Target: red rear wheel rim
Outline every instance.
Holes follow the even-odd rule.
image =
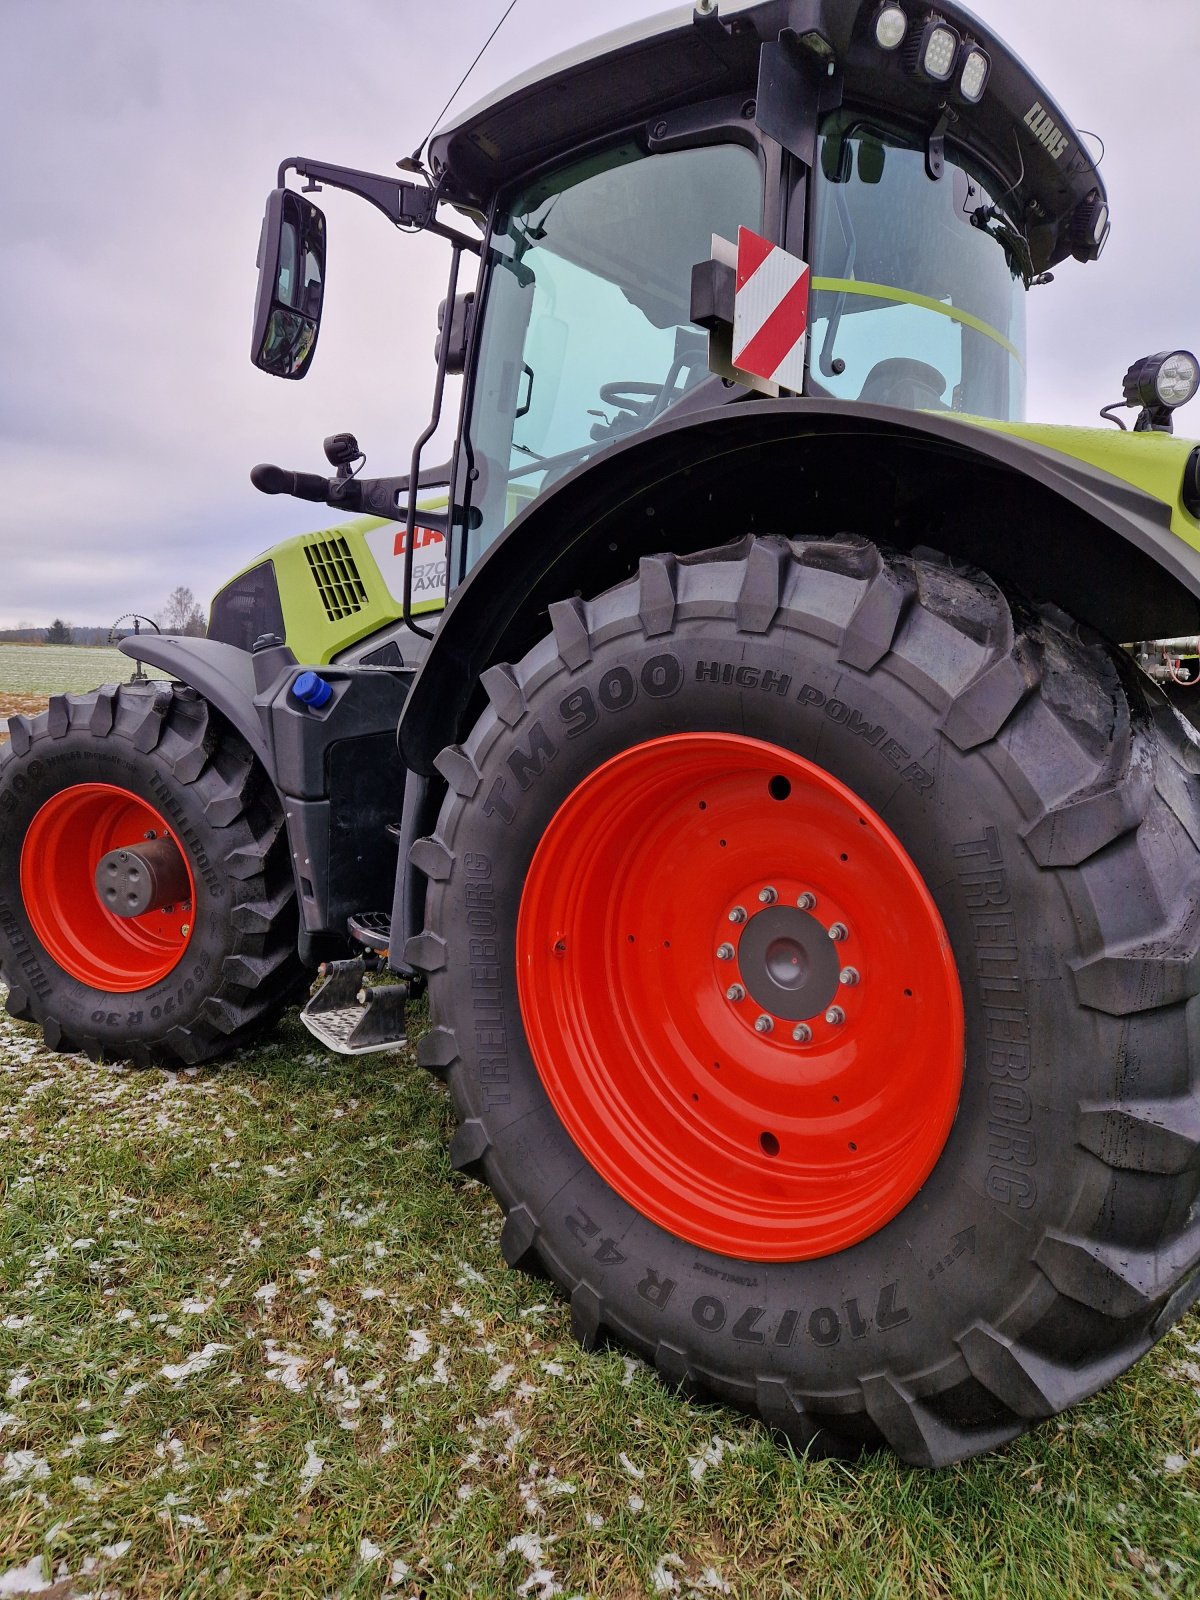
[[[807,1260],[847,1248],[878,1230],[907,1204],[930,1174],[949,1134],[959,1100],[963,1059],[963,1010],[957,971],[940,915],[911,859],[887,825],[840,782],[796,754],[744,736],[705,733],[670,736],[637,745],[598,768],[563,802],[537,848],[522,897],[517,932],[518,984],[523,1020],[537,1069],[560,1119],[589,1162],[639,1212],[695,1245],[743,1260]]]
[[[20,876],[23,902],[34,932],[49,955],[70,977],[99,990],[124,994],[147,988],[166,977],[178,963],[190,939],[195,898],[193,877],[188,864],[189,900],[169,908],[155,908],[136,918],[119,918],[101,903],[95,888],[95,871],[102,857],[111,851],[140,843],[148,837],[170,837],[179,849],[181,844],[157,810],[127,790],[103,783],[86,783],[67,788],[46,801],[32,820],[21,849]]]

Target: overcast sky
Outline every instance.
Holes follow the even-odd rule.
[[[346,429],[357,432],[374,474],[405,470],[412,439],[428,418],[435,308],[444,291],[447,251],[436,239],[394,236],[384,219],[352,197],[325,192],[330,229],[330,285],[319,353],[304,383],[279,383],[252,369],[247,354],[260,214],[281,157],[303,154],[384,172],[422,136],[507,2],[494,0],[0,0],[0,471],[0,627],[65,618],[100,625],[129,610],[154,612],[179,582],[203,598],[272,541],[327,525],[334,515],[307,503],[256,494],[247,473],[257,460],[323,472],[322,437]],[[976,0],[975,8],[1027,61],[1079,127],[1102,135],[1115,233],[1098,266],[1064,265],[1055,284],[1030,295],[1030,416],[1085,424],[1118,395],[1128,363],[1157,349],[1200,346],[1197,209],[1191,180],[1200,143],[1200,3],[1190,0]],[[521,0],[455,105],[460,108],[535,61],[662,7],[644,0]],[[1181,430],[1200,434],[1199,400]]]

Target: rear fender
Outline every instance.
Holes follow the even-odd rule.
[[[1050,602],[1115,642],[1200,632],[1200,550],[1172,529],[1179,509],[1105,471],[1039,443],[947,416],[816,398],[736,403],[660,424],[577,468],[516,518],[455,593],[404,709],[399,736],[407,766],[429,776],[438,750],[458,739],[480,706],[479,676],[491,662],[517,659],[548,629],[547,606],[573,594],[594,595],[636,573],[641,556],[665,552],[685,555],[756,533],[800,538],[855,532],[902,551],[925,545],[979,566],[1034,600]]]

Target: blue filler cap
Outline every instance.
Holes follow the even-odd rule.
[[[331,685],[316,673],[312,671],[305,671],[298,676],[293,683],[291,692],[295,699],[315,710],[324,707],[332,697],[333,691]]]

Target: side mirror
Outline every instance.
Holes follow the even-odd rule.
[[[251,354],[252,363],[270,375],[292,379],[303,378],[313,358],[320,324],[326,265],[326,226],[324,214],[301,194],[280,188],[269,194],[260,237],[257,262],[259,273],[255,307]]]
[[[438,335],[435,341],[434,359],[441,362],[443,343],[447,343],[445,371],[449,374],[460,375],[465,371],[468,344],[470,335],[475,294],[471,292],[455,296],[447,330],[447,303],[444,299],[439,306],[437,316]]]

